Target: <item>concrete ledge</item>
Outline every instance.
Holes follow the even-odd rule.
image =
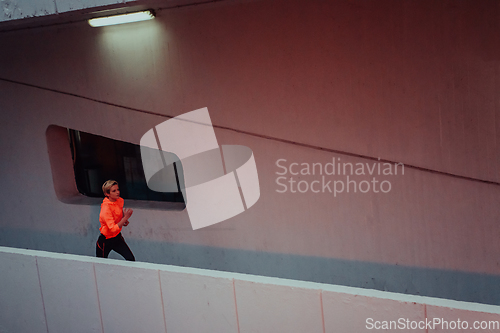
[[[9,252],[2,249],[0,253],[0,309],[0,332],[47,332],[46,321],[37,268],[36,257],[32,255],[25,255],[16,251]]]
[[[167,332],[231,332],[238,333],[238,328],[234,290],[233,279],[222,277],[215,277],[195,274],[175,272],[165,270],[161,270],[160,273],[162,293],[166,320]]]
[[[319,333],[323,332],[320,290],[282,285],[270,284],[266,284],[250,281],[235,280],[235,288],[240,328],[241,332],[304,332]]]
[[[425,321],[425,304],[372,297],[326,291],[323,291],[322,296],[325,325],[325,332],[358,332],[366,330],[367,318],[380,321],[396,321],[400,318],[408,319],[411,321]],[[426,329],[417,329],[413,332],[426,332]]]
[[[40,285],[43,292],[45,312],[49,332],[100,332],[101,330],[99,309],[96,305],[98,301],[95,277],[93,264],[89,262],[38,256],[36,258],[40,279]]]
[[[96,274],[96,280],[99,298],[99,307],[101,311],[102,323],[104,332],[161,332],[165,331],[164,313],[160,288],[159,273],[157,269],[149,268],[118,265],[110,265],[103,263],[94,263]]]
[[[500,307],[496,306],[384,292],[380,291],[251,275],[174,266],[116,260],[11,248],[0,247],[0,305],[3,310],[0,314],[0,331],[33,332],[108,332],[112,331],[131,332],[147,331],[156,332],[306,332],[356,332],[367,330],[367,320],[396,322],[400,319],[416,322],[431,321],[435,318],[447,321],[467,320],[469,325],[476,321],[491,322],[500,321]],[[423,333],[426,328],[411,330]],[[480,329],[485,332],[498,330]]]

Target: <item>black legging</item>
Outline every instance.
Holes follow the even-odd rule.
[[[118,235],[112,238],[106,239],[104,235],[100,235],[96,243],[96,256],[98,257],[107,258],[111,250],[113,250],[123,256],[126,260],[131,261],[135,261],[135,258],[132,252],[126,243],[120,232]]]

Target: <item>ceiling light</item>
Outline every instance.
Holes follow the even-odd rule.
[[[135,22],[149,20],[154,18],[154,13],[148,10],[148,11],[137,12],[133,13],[104,17],[96,18],[88,20],[88,23],[93,27],[97,27]]]

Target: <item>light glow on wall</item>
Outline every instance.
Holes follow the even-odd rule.
[[[138,12],[125,14],[106,17],[103,17],[91,19],[87,22],[93,27],[97,27],[113,25],[143,21],[154,19],[154,15],[152,11],[141,11],[143,12]]]

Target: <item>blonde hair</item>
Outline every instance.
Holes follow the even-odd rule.
[[[111,187],[115,185],[118,185],[118,182],[114,180],[108,180],[102,185],[102,189],[105,196],[109,195]]]

